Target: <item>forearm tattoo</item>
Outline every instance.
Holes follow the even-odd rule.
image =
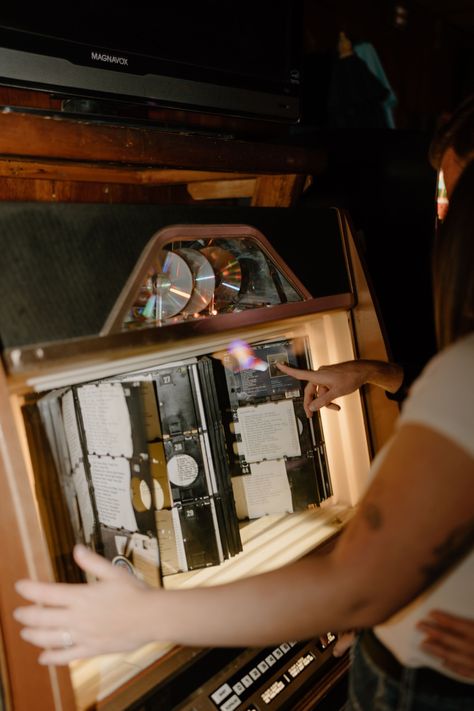
[[[435,548],[433,552],[434,559],[431,564],[423,567],[422,570],[426,577],[428,585],[436,580],[446,571],[466,555],[471,549],[474,544],[474,520],[452,531],[448,536],[445,541]]]
[[[460,560],[471,550],[474,545],[474,519],[453,530],[441,544],[434,548],[432,561],[428,564],[422,567],[421,570],[426,580],[426,585],[430,585],[452,566]],[[372,502],[368,502],[362,507],[361,514],[370,529],[374,531],[380,530],[383,526],[383,515],[381,510],[377,505]]]

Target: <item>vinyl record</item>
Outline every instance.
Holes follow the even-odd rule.
[[[214,292],[216,280],[213,268],[209,261],[200,251],[190,248],[183,248],[176,251],[179,256],[183,257],[190,268],[194,278],[194,287],[190,299],[183,309],[183,314],[191,314],[198,313],[204,309],[210,302]]]
[[[215,298],[215,302],[216,308],[220,308],[226,305],[234,303],[238,298],[241,285],[242,276],[240,262],[232,253],[217,246],[211,246],[200,250],[212,265],[216,277]]]
[[[210,487],[203,458],[206,454],[202,448],[202,442],[199,435],[190,437],[174,437],[164,442],[165,454],[167,462],[167,472],[172,498],[175,503],[198,499],[210,495]]]
[[[195,482],[199,474],[199,466],[196,460],[191,456],[187,454],[177,454],[168,461],[168,475],[171,483],[179,487],[185,487],[189,486]]]
[[[193,288],[193,277],[190,269],[184,259],[174,252],[168,251],[163,262],[156,260],[148,272],[132,310],[132,319],[148,323],[159,323],[179,313],[190,300]]]

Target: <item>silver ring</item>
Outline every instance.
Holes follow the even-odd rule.
[[[62,645],[64,648],[68,648],[74,646],[74,642],[72,636],[70,632],[66,630],[62,631]]]

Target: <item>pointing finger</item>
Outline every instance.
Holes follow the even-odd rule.
[[[295,378],[295,379],[307,381],[310,380],[312,375],[314,375],[314,371],[308,370],[303,370],[298,368],[294,368],[286,365],[282,363],[275,363],[279,369],[283,372]]]

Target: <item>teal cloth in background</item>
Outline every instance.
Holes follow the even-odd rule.
[[[389,128],[395,128],[395,123],[392,109],[397,105],[398,101],[396,96],[390,84],[383,68],[382,64],[376,51],[372,44],[367,42],[364,42],[353,45],[353,49],[359,58],[363,60],[369,69],[389,91],[389,95],[383,103],[384,110]]]

